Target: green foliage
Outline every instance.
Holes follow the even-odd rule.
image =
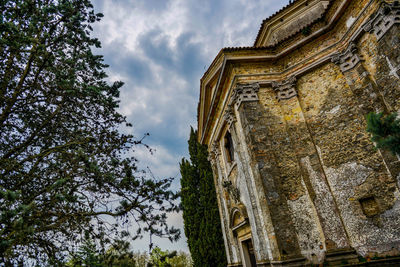
[[[400,120],[397,116],[397,113],[393,113],[389,115],[384,116],[384,113],[369,113],[367,116],[367,131],[372,134],[371,140],[376,143],[377,148],[382,148],[382,149],[391,151],[394,154],[400,155]]]
[[[103,14],[95,14],[90,0],[20,0],[8,1],[0,0],[0,201],[0,260],[10,265],[29,259],[39,265],[45,265],[50,261],[55,265],[66,257],[73,244],[80,243],[87,234],[104,248],[115,237],[127,237],[126,232],[119,232],[119,225],[134,222],[138,230],[133,238],[141,237],[146,231],[153,235],[166,236],[175,241],[179,236],[179,231],[166,225],[166,213],[179,210],[174,200],[179,196],[170,190],[171,179],[154,180],[138,169],[137,160],[131,155],[136,145],[143,145],[142,140],[127,134],[121,134],[119,128],[131,126],[117,110],[119,104],[118,95],[123,82],[107,83],[103,57],[92,53],[92,47],[100,47],[100,41],[90,37],[92,23],[100,20]]]
[[[135,256],[135,254],[131,251],[130,250],[130,244],[127,242],[120,240],[118,240],[114,242],[114,243],[106,252],[104,255],[103,260],[105,266],[126,267],[133,267],[138,266],[137,262],[138,260]]]
[[[171,252],[167,251],[162,251],[159,247],[155,247],[152,251],[150,255],[144,252],[142,253],[139,252],[135,253],[129,250],[129,244],[122,241],[118,241],[114,244],[104,253],[96,246],[94,242],[90,240],[86,240],[78,250],[65,265],[67,267],[133,267],[192,267],[191,257],[187,253],[181,252],[177,253],[176,251]]]
[[[188,253],[182,252],[178,252],[176,256],[172,258],[169,258],[168,260],[172,267],[192,267],[193,265],[193,263],[191,257]]]
[[[99,267],[103,267],[104,265],[102,260],[98,253],[96,246],[92,240],[85,240],[84,242],[72,259],[67,263],[67,266],[80,267],[88,266]]]
[[[175,257],[177,253],[176,251],[171,252],[167,251],[163,251],[158,247],[157,247],[153,249],[150,255],[150,261],[148,265],[148,267],[153,267],[151,266],[160,267],[169,267],[173,266],[169,263],[169,259]]]
[[[178,252],[175,251],[169,252],[171,251],[162,251],[159,247],[155,247],[152,251],[150,255],[150,260],[148,263],[147,267],[188,267],[192,266],[192,264],[191,259],[189,255],[183,252],[176,253]]]
[[[117,267],[134,267],[139,265],[136,264],[137,260],[135,257],[134,253],[129,250],[129,243],[119,240],[114,244],[104,253],[101,252],[93,241],[89,239],[84,241],[84,242],[77,252],[78,253],[74,253],[70,260],[64,265],[67,267],[110,267],[108,266]]]
[[[207,158],[207,146],[197,143],[197,132],[191,129],[189,141],[188,142],[189,146],[190,162],[183,158],[180,167],[182,177],[181,182],[181,203],[183,211],[184,227],[194,266],[226,266],[226,258],[221,228],[218,207],[211,166]]]

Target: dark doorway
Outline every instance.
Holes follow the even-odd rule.
[[[247,240],[242,241],[243,251],[245,259],[244,259],[246,267],[257,267],[256,262],[253,245],[251,239],[247,239]]]

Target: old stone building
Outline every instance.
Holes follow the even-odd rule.
[[[230,266],[301,266],[308,264],[344,265],[368,260],[385,261],[395,262],[396,258],[387,257],[400,255],[400,159],[388,152],[375,149],[366,130],[365,115],[372,111],[400,112],[400,4],[396,1],[364,0],[295,0],[263,22],[253,47],[223,48],[202,77],[198,118],[199,141],[208,145],[215,178],[227,257]]]

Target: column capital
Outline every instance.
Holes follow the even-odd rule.
[[[277,94],[277,98],[279,101],[289,99],[298,95],[295,87],[296,85],[296,80],[297,80],[295,76],[291,76],[285,80],[278,82],[274,82],[273,81],[272,86],[274,90]]]
[[[260,87],[258,83],[252,83],[250,84],[237,84],[237,85],[234,90],[229,102],[230,105],[234,105],[236,109],[239,109],[241,103],[246,102],[258,101],[259,99],[257,94],[259,90]]]
[[[358,52],[358,48],[354,42],[351,42],[345,51],[340,53],[336,53],[332,56],[331,60],[334,64],[339,65],[340,68],[343,73],[348,71],[354,68],[362,59]]]
[[[380,40],[393,25],[400,22],[400,4],[396,1],[392,3],[383,3],[377,12],[370,17],[370,18],[363,26],[364,31],[374,33],[378,40]]]

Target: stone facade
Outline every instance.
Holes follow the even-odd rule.
[[[199,141],[208,145],[214,174],[226,250],[229,266],[303,266],[309,264],[324,264],[328,266],[359,264],[366,260],[373,266],[398,266],[400,250],[400,158],[375,148],[366,130],[365,115],[372,111],[400,112],[400,3],[396,1],[364,0],[296,0],[263,22],[253,47],[223,48],[202,78],[198,116]]]

